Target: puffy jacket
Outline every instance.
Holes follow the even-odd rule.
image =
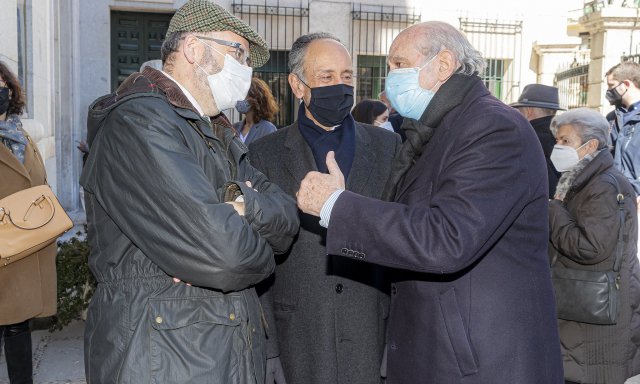
[[[636,256],[637,222],[635,195],[632,187],[613,166],[613,159],[608,151],[602,151],[577,175],[564,201],[552,200],[549,206],[550,234],[549,257],[556,260],[557,266],[594,271],[605,271],[613,269],[619,224],[619,213],[616,188],[607,173],[615,177],[625,198],[623,259],[620,272],[619,312],[617,325],[596,325],[562,320],[558,320],[564,366],[565,378],[573,382],[592,383],[623,384],[627,378],[640,373],[640,278],[640,267]]]
[[[85,371],[89,383],[263,383],[265,369],[265,338],[260,306],[253,285],[270,275],[274,268],[274,252],[285,252],[299,226],[295,202],[248,163],[245,146],[237,139],[223,114],[210,121],[197,113],[175,83],[158,71],[147,67],[143,72],[132,74],[115,93],[98,99],[91,105],[88,120],[88,139],[91,149],[80,181],[85,190],[91,252],[89,264],[99,284],[90,305],[85,332]],[[232,206],[224,203],[241,192],[244,196],[245,216],[238,215]],[[174,283],[172,277],[183,281]]]

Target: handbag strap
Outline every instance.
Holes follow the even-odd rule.
[[[615,256],[613,271],[618,273],[621,267],[622,260],[623,240],[624,216],[624,196],[621,192],[619,186],[618,180],[611,173],[607,172],[605,175],[612,179],[614,187],[616,188],[617,194],[616,198],[617,200],[619,216],[619,228]]]

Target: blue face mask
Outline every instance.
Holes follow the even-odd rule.
[[[425,89],[419,86],[419,75],[420,71],[433,61],[437,54],[421,67],[395,69],[389,72],[387,76],[385,88],[386,94],[389,101],[394,108],[401,116],[418,120],[422,115],[435,94],[431,89]]]

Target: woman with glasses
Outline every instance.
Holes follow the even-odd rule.
[[[55,243],[38,252],[6,266],[0,265],[0,337],[3,341],[9,379],[11,384],[32,383],[32,348],[29,322],[31,318],[53,316],[56,312],[56,272],[55,267],[56,245]],[[0,62],[0,199],[19,191],[25,189],[46,183],[45,167],[37,148],[23,127],[20,118],[25,105],[24,95],[16,77],[3,62]]]

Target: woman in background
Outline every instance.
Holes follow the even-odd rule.
[[[33,383],[32,349],[29,320],[35,317],[47,317],[56,314],[56,271],[55,267],[56,247],[55,243],[34,254],[0,268],[0,338],[4,339],[4,348],[10,384]],[[2,61],[0,63],[0,199],[19,191],[46,183],[45,167],[37,148],[23,129],[20,118],[25,104],[23,92],[16,77]]]
[[[251,83],[249,91],[246,99],[238,102],[235,109],[240,113],[246,115],[243,120],[233,124],[233,126],[241,140],[248,146],[252,142],[268,134],[276,131],[276,127],[272,122],[279,109],[269,87],[263,80],[253,77]]]
[[[356,104],[352,111],[352,115],[355,120],[362,123],[374,125],[388,130],[393,131],[393,127],[389,121],[389,111],[386,105],[382,102],[378,100],[366,99],[368,100],[363,100]]]
[[[568,111],[555,117],[551,123],[551,130],[556,139],[556,144],[550,157],[556,169],[562,173],[557,186],[555,197],[549,203],[550,242],[548,249],[554,268],[568,268],[599,272],[612,270],[616,254],[620,224],[616,183],[624,197],[624,218],[621,256],[622,260],[617,284],[619,288],[618,316],[616,325],[598,325],[559,319],[558,322],[566,383],[613,384],[623,384],[627,378],[640,374],[640,269],[636,255],[637,223],[635,193],[628,180],[614,166],[613,158],[608,148],[609,125],[605,118],[597,112],[586,108],[581,108]]]

